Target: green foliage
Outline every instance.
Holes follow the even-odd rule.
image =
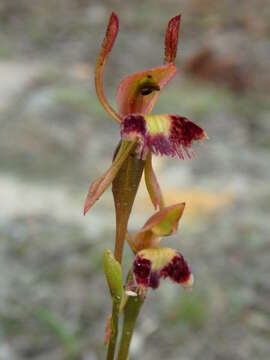
[[[9,336],[15,335],[19,335],[21,332],[23,328],[23,320],[18,318],[15,317],[17,316],[7,315],[1,314],[0,319],[1,329],[2,327],[3,332]]]
[[[168,316],[171,322],[184,322],[194,328],[200,328],[204,325],[207,320],[208,306],[206,296],[201,292],[194,290],[192,291],[187,291],[183,292],[179,299],[174,302],[171,307],[168,313]]]
[[[74,332],[70,328],[69,324],[61,316],[61,315],[48,308],[40,308],[35,311],[34,315],[39,322],[47,327],[49,331],[53,334],[58,341],[61,342],[65,350],[67,359],[76,359],[79,352],[80,345],[79,340]]]

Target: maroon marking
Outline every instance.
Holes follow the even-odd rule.
[[[168,277],[172,280],[177,283],[182,283],[187,282],[191,274],[191,272],[190,268],[188,264],[184,258],[180,253],[177,253],[169,263],[168,265],[163,268],[161,272],[161,276],[165,278]]]
[[[202,139],[204,136],[204,130],[197,125],[186,118],[175,115],[171,115],[172,122],[170,132],[170,140],[176,144],[178,145],[182,145],[184,149],[190,147],[193,141]]]
[[[154,288],[152,289],[157,289],[159,286],[160,282],[160,278],[161,276],[159,271],[155,271],[151,272],[151,273],[149,285],[149,287]]]
[[[137,283],[141,285],[143,285],[147,287],[149,286],[151,273],[151,261],[140,256],[137,256],[133,264],[133,269]]]
[[[125,135],[123,134],[128,134],[132,132],[135,132],[143,136],[145,136],[146,132],[146,122],[143,116],[141,115],[132,114],[127,116],[122,120],[121,125],[121,136]]]
[[[174,151],[170,142],[168,138],[161,133],[153,136],[149,135],[148,134],[147,140],[147,144],[148,146],[155,155],[161,154],[159,155],[165,155],[169,156],[170,155],[175,156]]]

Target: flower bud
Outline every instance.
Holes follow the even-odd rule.
[[[109,287],[112,298],[116,299],[119,301],[121,300],[123,292],[123,282],[122,271],[120,263],[115,259],[113,253],[109,250],[108,249],[104,251],[104,255],[103,259],[104,263],[104,270]]]

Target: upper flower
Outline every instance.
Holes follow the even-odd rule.
[[[183,149],[189,158],[194,154],[190,150],[192,142],[196,140],[200,141],[202,139],[206,137],[205,132],[197,125],[186,118],[176,115],[165,114],[161,115],[152,115],[144,116],[140,114],[130,114],[123,119],[121,125],[121,137],[125,140],[138,142],[137,151],[138,156],[143,159],[146,159],[147,151],[149,150],[156,155],[179,156],[179,158],[184,159]]]
[[[120,84],[118,88],[116,97],[117,101],[118,113],[114,111],[105,98],[102,86],[103,80],[102,81],[104,67],[117,35],[119,27],[119,23],[116,14],[112,13],[109,22],[96,67],[96,85],[97,93],[102,104],[105,108],[117,121],[121,123],[121,134],[122,138],[130,141],[134,141],[138,140],[139,146],[138,155],[144,159],[148,149],[155,154],[175,156],[183,157],[181,146],[189,158],[192,154],[189,150],[193,141],[200,140],[207,137],[205,132],[198,126],[186,118],[178,115],[166,115],[146,116],[151,112],[160,92],[167,83],[174,77],[177,72],[174,62],[177,51],[179,28],[181,15],[178,15],[171,19],[167,27],[165,39],[165,52],[164,65],[133,74],[125,78]]]
[[[179,28],[181,15],[177,15],[170,20],[167,27],[165,39],[165,50],[164,65],[133,74],[127,77],[119,84],[116,97],[118,112],[113,109],[105,97],[103,89],[103,73],[110,52],[116,39],[119,28],[119,22],[116,13],[111,13],[104,40],[97,60],[95,72],[95,84],[98,97],[105,110],[120,124],[120,132],[122,140],[121,145],[111,167],[105,174],[91,185],[86,199],[84,212],[85,214],[99,197],[112,182],[130,153],[136,151],[138,159],[146,160],[145,171],[145,178],[148,191],[155,208],[160,207],[162,203],[161,193],[152,167],[151,153],[158,155],[177,156],[183,160],[185,154],[190,158],[193,154],[191,146],[194,141],[199,141],[208,137],[203,129],[185,117],[173,114],[149,115],[161,91],[177,72],[174,62],[177,51]]]
[[[117,99],[118,113],[110,106],[104,94],[103,87],[103,73],[110,52],[117,36],[119,28],[119,23],[117,15],[113,11],[110,17],[105,36],[100,53],[97,60],[95,72],[95,83],[97,94],[101,103],[108,112],[116,121],[121,122],[123,117],[131,113],[141,113],[146,114],[150,113],[159,95],[160,91],[177,72],[174,62],[177,50],[179,28],[181,15],[178,15],[171,19],[166,30],[165,45],[165,52],[164,65],[133,74],[125,78],[120,84],[117,91]]]

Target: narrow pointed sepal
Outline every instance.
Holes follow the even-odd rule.
[[[96,64],[95,73],[95,85],[97,94],[100,101],[105,110],[118,122],[122,121],[120,117],[110,105],[107,100],[104,94],[103,87],[103,75],[105,66],[110,52],[112,48],[118,33],[119,27],[119,21],[117,15],[112,11],[106,31],[106,32]]]
[[[153,249],[145,249],[139,252],[136,257],[133,264],[133,270],[137,284],[143,288],[150,287],[154,289],[158,288],[162,278],[170,278],[174,282],[181,285],[185,288],[191,288],[193,284],[193,276],[188,264],[181,253],[173,249],[167,248],[155,248]]]
[[[149,195],[155,209],[162,209],[164,206],[164,202],[162,193],[152,165],[152,155],[150,151],[147,154],[146,158],[146,162],[144,172],[145,178],[145,182]]]
[[[178,44],[179,30],[180,22],[181,18],[181,14],[179,14],[171,19],[168,24],[165,37],[165,55],[164,62],[165,64],[174,62],[176,57]]]
[[[131,113],[142,113],[146,114],[150,113],[162,89],[177,72],[177,70],[174,64],[168,64],[157,67],[133,74],[125,78],[119,85],[117,92],[117,100],[118,110],[121,116],[125,116]]]
[[[177,232],[178,226],[179,221],[182,216],[185,207],[185,203],[178,203],[165,208],[157,212],[152,216],[148,220],[142,228],[131,237],[133,252],[135,248],[135,253],[143,249],[152,248],[157,247],[162,237],[171,235]]]
[[[122,141],[120,148],[112,164],[108,170],[98,179],[91,184],[89,188],[84,207],[84,216],[88,211],[99,198],[112,182],[126,159],[134,148],[135,144],[134,142]]]
[[[148,150],[149,150],[156,155],[165,155],[173,157],[177,155],[180,159],[184,159],[184,152],[190,159],[194,154],[192,151],[191,146],[194,141],[200,141],[207,138],[207,136],[204,130],[193,122],[186,118],[181,116],[169,114],[154,115],[130,114],[123,119],[121,123],[121,133],[122,139],[132,141],[138,140],[137,153],[139,158],[145,159]]]

